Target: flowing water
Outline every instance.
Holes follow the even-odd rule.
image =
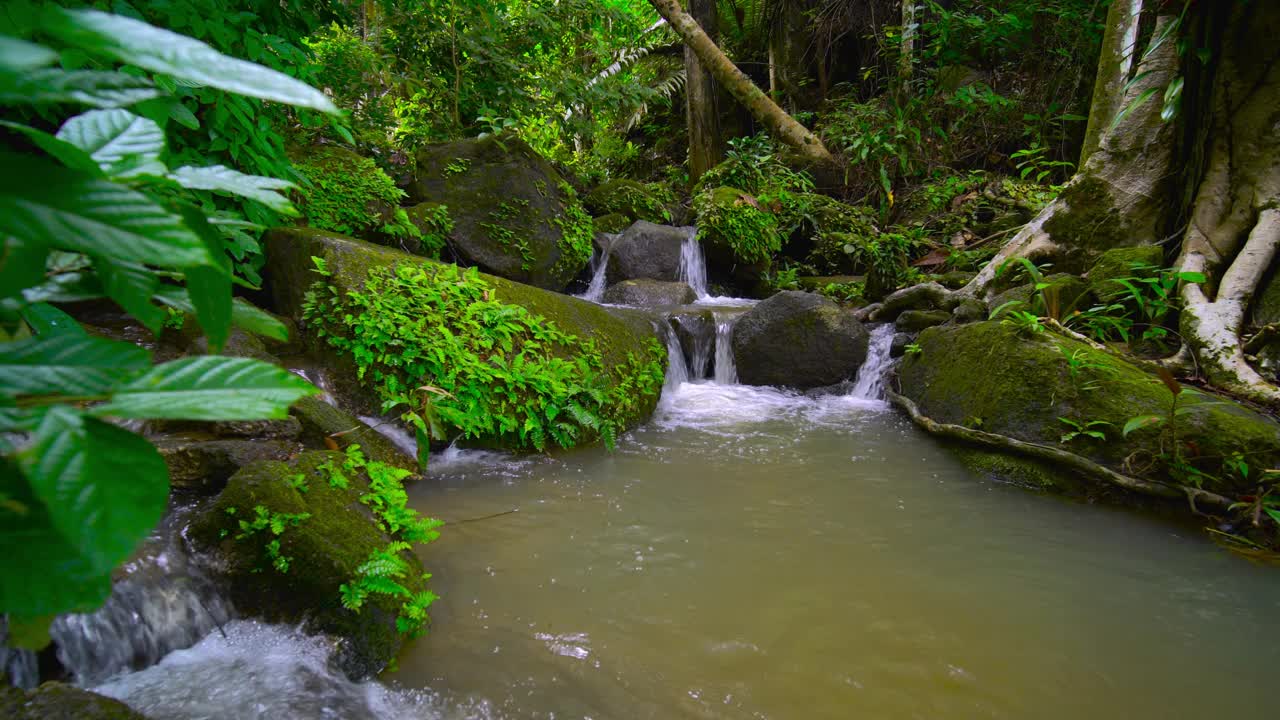
[[[709,298],[705,261],[697,236],[696,227],[685,227],[686,238],[682,244],[678,275],[678,280],[687,284],[693,289],[700,301]]]
[[[438,593],[431,633],[410,645],[380,682],[352,683],[330,669],[330,645],[292,630],[236,620],[148,669],[116,676],[95,688],[129,702],[156,720],[253,719],[423,720],[561,718],[682,719],[1173,719],[1274,717],[1274,672],[1280,665],[1280,575],[1220,551],[1198,531],[1116,508],[1083,504],[996,483],[964,468],[943,448],[881,402],[892,327],[873,328],[867,359],[847,395],[811,396],[733,384],[731,309],[711,308],[714,325],[695,332],[690,349],[663,323],[672,363],[654,420],[620,439],[619,446],[527,457],[453,448],[433,456],[430,478],[409,488],[414,507],[448,521],[440,539],[421,552]]]

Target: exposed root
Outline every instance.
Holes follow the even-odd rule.
[[[935,421],[922,413],[913,400],[889,390],[887,395],[891,403],[906,412],[915,424],[931,434],[964,441],[1039,460],[1047,461],[1109,484],[1138,494],[1170,499],[1186,499],[1194,510],[1196,503],[1212,506],[1222,511],[1228,511],[1234,501],[1229,498],[1192,487],[1174,486],[1124,475],[1081,456],[1059,448],[1019,440],[1002,435]]]

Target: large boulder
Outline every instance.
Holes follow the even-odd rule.
[[[8,720],[148,720],[145,716],[117,700],[61,683],[50,682],[30,691],[7,687],[0,687],[0,716]]]
[[[854,376],[866,357],[869,339],[867,330],[853,316],[851,311],[824,297],[800,291],[786,291],[775,295],[755,306],[740,318],[734,327],[732,346],[739,379],[743,384],[787,386],[804,389],[832,385]]]
[[[413,202],[434,202],[446,205],[454,226],[448,242],[461,263],[479,266],[485,272],[550,290],[562,290],[585,266],[591,255],[592,224],[575,193],[550,164],[523,141],[515,136],[501,135],[425,146],[417,154],[417,175],[406,191]]]
[[[605,303],[647,307],[656,307],[691,304],[697,300],[697,295],[688,284],[680,282],[667,282],[644,278],[632,280],[625,280],[608,287],[603,298]]]
[[[688,237],[688,229],[638,221],[626,229],[612,244],[609,250],[607,276],[610,283],[644,278],[655,280],[673,282],[678,280],[681,256],[684,243]]]
[[[339,640],[338,663],[348,676],[359,679],[379,673],[397,654],[405,638],[396,626],[403,599],[389,594],[371,594],[359,612],[344,607],[340,587],[357,579],[357,570],[376,551],[386,549],[394,539],[381,530],[369,508],[359,500],[370,491],[369,479],[361,470],[343,470],[346,486],[332,482],[332,467],[342,468],[347,458],[343,453],[311,450],[286,463],[270,461],[251,464],[235,474],[215,501],[193,519],[188,535],[198,548],[211,553],[215,573],[229,586],[232,601],[241,613],[271,622],[303,623],[309,631],[327,634]],[[409,569],[398,582],[415,594],[426,590],[421,561],[409,550],[398,553]],[[257,518],[262,507],[279,526],[248,531],[244,526]],[[285,558],[283,570],[276,558]]]
[[[555,355],[598,362],[605,391],[624,383],[630,388],[626,402],[618,405],[614,417],[625,427],[634,427],[648,418],[656,406],[666,359],[660,336],[649,318],[632,313],[616,313],[590,302],[476,272],[475,282],[485,287],[488,297],[504,304],[518,306],[553,323],[562,332],[577,339],[570,344],[550,344]],[[331,291],[338,297],[363,292],[372,271],[410,263],[437,271],[451,267],[438,262],[334,234],[304,228],[272,230],[264,239],[267,261],[264,271],[277,312],[300,321],[308,292],[315,289],[327,297]],[[316,328],[300,323],[302,335],[315,354],[323,359],[327,387],[340,406],[359,415],[379,415],[382,401],[360,377],[350,357],[333,349],[316,332]],[[329,275],[317,275],[313,258],[318,258]],[[455,333],[469,332],[460,325],[448,328]],[[656,373],[657,385],[648,381]]]
[[[1094,348],[1082,342],[1048,332],[1026,335],[996,320],[961,325],[949,325],[925,329],[916,340],[921,352],[909,354],[897,370],[903,394],[917,403],[921,412],[938,422],[966,426],[1026,441],[1058,446],[1117,469],[1139,472],[1145,467],[1159,467],[1158,456],[1176,451],[1191,465],[1221,478],[1215,490],[1230,489],[1230,475],[1222,470],[1223,459],[1240,453],[1253,468],[1271,467],[1280,456],[1280,423],[1227,399],[1185,392],[1179,397],[1180,405],[1190,411],[1178,413],[1173,429],[1166,423],[1121,435],[1126,422],[1138,416],[1169,416],[1173,395],[1155,375],[1122,358]],[[1091,427],[1104,433],[1105,441],[1080,435],[1062,442],[1073,427],[1059,418],[1081,425],[1093,422],[1107,423]]]
[[[587,209],[597,216],[620,214],[632,220],[644,220],[657,223],[668,222],[671,216],[660,199],[646,186],[636,181],[627,179],[612,179],[601,184],[585,196],[584,203]]]

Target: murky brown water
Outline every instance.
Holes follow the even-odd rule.
[[[433,608],[434,630],[408,650],[387,680],[410,688],[429,687],[462,714],[519,718],[1052,718],[1271,718],[1280,712],[1275,686],[1280,660],[1280,573],[1230,556],[1197,533],[1120,510],[1071,502],[985,481],[958,465],[942,447],[878,405],[848,398],[801,399],[768,390],[704,384],[683,386],[653,424],[629,435],[615,453],[593,449],[526,461],[467,452],[436,462],[435,479],[412,490],[417,508],[451,521],[517,509],[517,513],[452,526],[423,554],[443,598]]]

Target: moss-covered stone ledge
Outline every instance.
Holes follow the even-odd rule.
[[[1048,332],[1026,335],[996,320],[924,329],[917,341],[921,351],[904,358],[898,372],[900,393],[925,420],[945,428],[930,428],[961,440],[990,435],[1011,439],[999,450],[1036,456],[1036,451],[1018,442],[1071,454],[1097,467],[1079,466],[1094,478],[1123,484],[1126,478],[1148,486],[1127,489],[1174,497],[1200,493],[1183,471],[1170,471],[1171,460],[1202,473],[1199,487],[1223,501],[1252,491],[1251,483],[1225,467],[1227,459],[1242,458],[1254,469],[1273,467],[1280,458],[1280,423],[1230,399],[1187,392],[1179,398],[1180,413],[1172,427],[1166,422],[1122,435],[1126,422],[1137,416],[1170,416],[1173,394],[1159,378],[1130,361],[1069,337]],[[1102,439],[1074,432],[1084,426],[1103,435]],[[1040,459],[1055,462],[1062,457],[1040,452]]]

